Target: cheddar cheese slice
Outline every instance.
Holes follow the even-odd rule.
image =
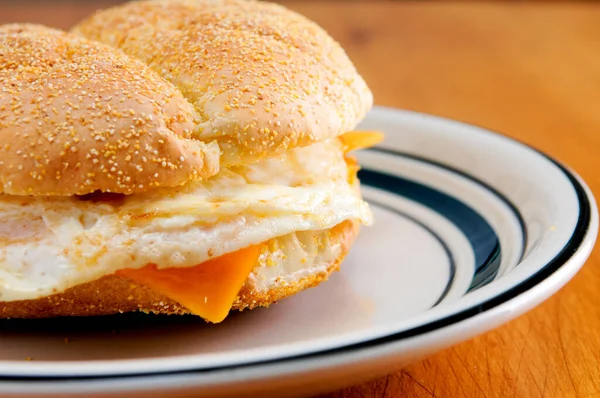
[[[343,134],[338,137],[342,144],[343,149],[345,153],[358,149],[366,148],[371,147],[383,141],[384,137],[383,133],[378,132],[374,131],[351,131]]]
[[[159,269],[152,264],[140,269],[125,269],[117,271],[117,275],[129,278],[137,283],[147,286],[161,293],[185,307],[192,313],[201,317],[210,322],[217,323],[223,321],[227,316],[238,293],[257,262],[262,246],[256,245],[213,259],[196,266]]]

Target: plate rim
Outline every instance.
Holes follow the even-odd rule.
[[[324,349],[309,353],[292,355],[281,358],[259,360],[248,362],[197,369],[188,369],[157,371],[145,371],[138,373],[55,376],[18,375],[12,376],[0,375],[0,382],[22,382],[51,383],[69,381],[113,380],[127,380],[195,374],[205,374],[224,371],[237,371],[248,368],[308,360],[317,360],[346,353],[383,346],[413,338],[423,337],[476,318],[520,298],[523,294],[534,291],[544,292],[543,285],[560,270],[564,268],[578,255],[582,257],[581,264],[575,264],[570,275],[560,280],[561,287],[573,277],[586,260],[594,245],[598,229],[598,212],[593,194],[582,178],[567,166],[541,151],[516,139],[477,125],[429,114],[408,110],[379,106],[375,106],[375,110],[428,119],[436,119],[441,122],[459,124],[464,128],[475,129],[474,134],[487,133],[504,139],[527,148],[556,166],[567,178],[575,191],[580,209],[576,225],[569,240],[554,257],[532,275],[505,291],[491,297],[477,305],[438,319],[394,333],[368,340],[348,344],[330,349]]]

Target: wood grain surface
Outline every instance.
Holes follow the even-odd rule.
[[[596,194],[600,197],[600,4],[589,3],[445,2],[339,1],[283,1],[287,5],[316,20],[344,45],[373,90],[378,104],[423,111],[481,125],[527,142],[568,164],[584,177]],[[325,397],[600,397],[600,252],[597,248],[579,274],[559,293],[531,312],[494,331],[449,349],[384,378],[330,394]],[[116,1],[78,2],[22,2],[0,2],[0,22],[31,21],[66,28],[94,9],[111,4]]]

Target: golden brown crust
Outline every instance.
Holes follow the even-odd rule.
[[[42,318],[64,316],[95,316],[137,311],[160,314],[177,315],[189,314],[188,310],[165,296],[145,286],[138,285],[123,277],[111,275],[92,282],[77,286],[59,294],[34,300],[7,302],[0,302],[0,318]],[[348,220],[325,232],[328,236],[329,245],[339,245],[339,255],[332,261],[326,264],[321,264],[303,277],[296,280],[292,283],[283,283],[275,279],[265,288],[259,288],[250,277],[240,291],[232,309],[237,310],[251,309],[261,306],[267,306],[325,281],[331,273],[339,269],[339,265],[344,258],[358,233],[358,222]],[[286,275],[282,275],[280,279],[284,279]]]
[[[372,94],[342,48],[325,31],[309,20],[278,5],[250,0],[157,0],[133,2],[100,12],[76,26],[73,32],[118,48],[140,59],[179,88],[204,119],[198,131],[205,139],[216,138],[222,149],[222,165],[243,164],[267,156],[272,156],[297,146],[304,146],[351,130],[372,106]]]
[[[329,232],[329,246],[340,244],[340,253],[335,260],[331,262],[325,267],[316,269],[310,275],[291,284],[283,281],[274,281],[268,289],[259,289],[255,283],[253,283],[251,277],[245,284],[240,291],[236,300],[233,305],[233,309],[241,310],[248,309],[252,309],[260,306],[267,307],[271,304],[297,293],[308,288],[316,286],[327,279],[332,272],[338,271],[341,263],[345,257],[359,232],[359,224],[351,220],[347,220],[332,228]]]
[[[0,192],[16,195],[65,195],[84,194],[99,191],[129,194],[160,186],[172,187],[186,183],[191,179],[211,176],[218,171],[219,151],[216,143],[207,144],[194,138],[194,127],[200,118],[178,89],[140,62],[110,47],[59,31],[39,26],[18,24],[0,26],[0,166]]]

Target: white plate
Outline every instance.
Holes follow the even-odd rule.
[[[591,193],[578,176],[546,156],[526,146],[483,129],[427,115],[377,107],[359,128],[385,131],[387,138],[379,147],[359,153],[364,194],[374,208],[376,224],[363,230],[341,270],[330,281],[269,308],[234,314],[222,324],[210,326],[197,319],[132,315],[85,319],[0,322],[0,394],[19,396],[182,396],[299,395],[333,389],[381,374],[495,327],[527,311],[556,292],[579,270],[591,251],[598,229],[597,209]]]

